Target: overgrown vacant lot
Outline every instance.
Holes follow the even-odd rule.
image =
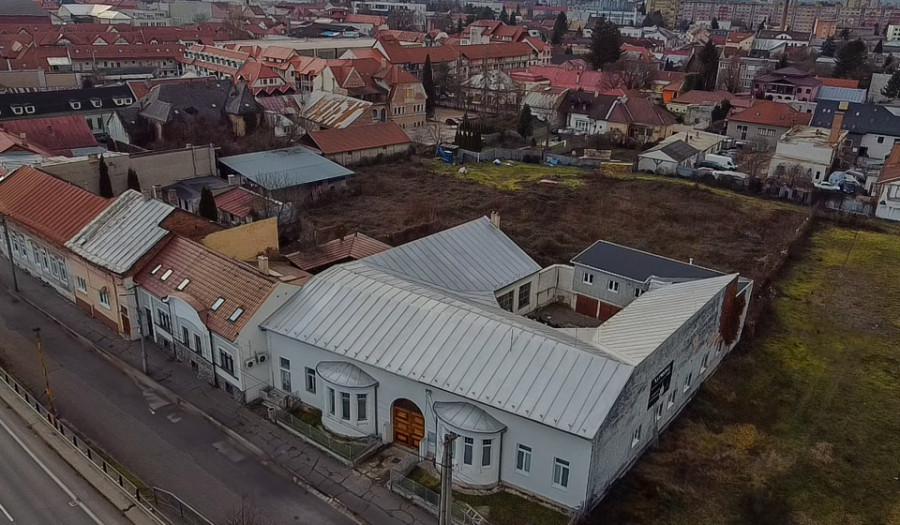
[[[759,278],[770,272],[776,254],[782,250],[806,215],[800,209],[689,184],[678,180],[647,177],[602,177],[589,171],[533,166],[498,167],[469,164],[470,175],[460,177],[453,168],[412,161],[389,166],[376,166],[359,170],[359,175],[351,179],[352,196],[302,211],[305,225],[323,228],[344,225],[348,231],[358,230],[394,245],[488,214],[492,210],[500,211],[502,228],[542,265],[565,262],[600,238],[684,260],[694,257],[695,263]],[[559,176],[565,183],[554,186],[542,185],[539,180]]]
[[[679,420],[660,438],[658,449],[646,455],[588,520],[596,524],[653,523],[682,524],[820,524],[825,525],[900,524],[900,344],[900,238],[895,230],[888,234],[859,232],[830,227],[815,232],[806,251],[780,280],[770,320],[754,339],[735,350]]]

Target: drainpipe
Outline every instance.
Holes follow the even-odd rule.
[[[15,264],[9,235],[7,219],[7,215],[2,215],[0,218],[0,224],[2,224],[5,239],[6,247],[9,258],[11,269],[13,283],[15,292],[19,292]]]
[[[211,357],[210,361],[212,365],[214,382],[213,383],[216,388],[220,387],[219,386],[217,373],[216,366],[216,359],[215,350],[216,350],[214,342],[213,335],[212,331],[207,326],[207,330],[209,335],[210,346],[211,352]]]

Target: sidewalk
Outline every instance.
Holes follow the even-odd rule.
[[[141,373],[141,341],[127,342],[36,279],[17,269],[20,298],[59,324],[84,343],[97,349],[118,368],[171,402],[189,411],[196,411],[254,454],[263,464],[286,471],[297,484],[362,522],[374,525],[433,524],[437,521],[431,514],[388,490],[385,485],[390,465],[383,466],[383,470],[365,474],[340,462],[241,405],[224,392],[195,377],[189,366],[174,360],[170,351],[166,351],[149,340],[145,340],[148,357],[149,378]],[[12,291],[8,259],[0,257],[0,278],[3,284]]]

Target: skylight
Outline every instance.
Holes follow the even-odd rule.
[[[170,277],[173,272],[173,270],[172,269],[168,269],[161,277],[161,281],[165,281]]]
[[[177,290],[179,290],[180,291],[185,289],[190,282],[190,279],[185,279],[177,286]]]
[[[220,297],[212,304],[211,308],[213,311],[217,311],[225,301],[225,299],[221,297]]]
[[[239,307],[235,309],[235,310],[229,318],[229,322],[234,322],[241,316],[244,311],[243,308]]]
[[[161,268],[161,264],[157,264],[151,271],[151,275],[155,275]]]

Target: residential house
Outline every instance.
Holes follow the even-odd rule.
[[[894,145],[900,138],[900,112],[892,107],[878,105],[829,100],[818,103],[811,125],[819,127],[831,128],[835,119],[840,119],[841,128],[849,132],[848,138],[851,142],[851,151],[858,165],[881,166],[892,150]]]
[[[15,120],[30,118],[75,115],[82,116],[94,134],[100,136],[108,132],[107,123],[116,110],[135,104],[135,98],[129,87],[125,85],[108,86],[78,89],[20,93],[10,92],[0,94],[0,121]]]
[[[815,184],[826,182],[836,159],[840,158],[846,146],[848,133],[837,126],[831,129],[806,126],[795,126],[779,138],[774,154],[769,163],[767,185],[778,191],[781,197],[804,202]]]
[[[658,141],[666,138],[674,133],[674,127],[677,122],[675,117],[649,99],[632,92],[624,96],[618,98],[611,111],[608,119],[610,131],[618,133],[622,136],[634,139],[641,143]]]
[[[722,107],[726,100],[729,106],[729,114],[745,109],[750,106],[751,100],[746,97],[740,97],[725,91],[712,91],[692,90],[681,95],[665,106],[672,114],[682,115],[684,123],[700,129],[705,129],[713,123],[713,110]]]
[[[519,109],[522,96],[521,89],[507,73],[497,70],[473,75],[461,85],[465,108],[479,112],[494,113],[517,114]]]
[[[755,33],[751,32],[745,32],[731,31],[727,36],[724,46],[726,47],[739,49],[748,52],[753,48]]]
[[[608,121],[613,107],[617,101],[617,97],[610,95],[600,95],[584,91],[568,91],[562,101],[561,112],[566,115],[565,124],[566,129],[572,130],[577,134],[604,134],[610,131]]]
[[[810,33],[799,31],[763,30],[757,33],[753,41],[753,50],[761,53],[767,56],[770,56],[782,53],[788,48],[801,47],[808,47],[810,40]]]
[[[700,131],[688,131],[674,134],[653,147],[638,154],[637,171],[668,175],[675,175],[678,167],[692,167],[710,153],[715,153],[726,137],[717,134]]]
[[[302,290],[262,324],[276,373],[275,388],[321,410],[323,427],[349,439],[370,437],[405,448],[429,460],[442,456],[444,443],[452,443],[453,482],[459,486],[491,492],[505,487],[568,510],[591,508],[676,416],[738,340],[751,285],[734,275],[720,275],[653,287],[598,329],[558,330],[513,312],[529,312],[535,305],[539,285],[555,300],[558,286],[571,287],[555,278],[559,268],[552,268],[544,281],[539,266],[486,218],[482,218],[361,260],[332,267],[314,276]]]
[[[542,122],[546,123],[550,130],[555,130],[566,126],[564,113],[561,111],[563,103],[568,92],[566,88],[558,88],[548,86],[544,87],[538,87],[526,93],[523,99],[523,105],[528,105],[534,118]]]
[[[779,61],[775,59],[752,57],[746,56],[746,52],[729,53],[730,48],[724,48],[723,54],[718,63],[717,81],[716,85],[723,88],[733,84],[736,91],[741,93],[750,92],[753,88],[755,79],[772,71],[777,67]]]
[[[0,130],[0,177],[23,166],[40,164],[42,160],[53,156],[50,152],[30,141],[25,137]]]
[[[792,67],[778,69],[754,79],[754,85],[753,89],[755,98],[788,103],[798,101],[814,101],[822,82],[814,76]]]
[[[347,96],[326,91],[316,91],[311,93],[297,118],[306,130],[341,128],[368,124],[379,121],[383,122],[387,121],[387,109],[375,110],[372,102],[362,100]]]
[[[310,130],[304,138],[309,145],[319,150],[324,157],[344,166],[350,166],[365,161],[405,154],[409,152],[413,142],[400,126],[393,122],[386,122],[340,129]]]
[[[14,120],[0,122],[0,130],[17,137],[25,144],[33,144],[53,156],[73,157],[92,154],[98,154],[106,151],[98,143],[86,120],[78,115]]]
[[[233,227],[272,217],[277,217],[280,223],[288,223],[292,218],[292,209],[290,204],[267,198],[246,188],[240,187],[232,187],[214,195],[215,202],[218,212],[218,222],[227,227]]]
[[[71,269],[72,255],[64,245],[102,212],[111,202],[29,166],[24,166],[0,179],[0,211],[5,217],[5,226],[12,249],[12,258],[16,265],[48,285],[55,291],[75,303],[75,284]],[[5,243],[0,243],[4,254],[9,257]],[[112,305],[112,296],[106,296],[103,300]]]
[[[267,197],[295,205],[317,200],[323,196],[331,194],[346,187],[346,180],[353,172],[336,163],[301,146],[219,158],[223,173],[237,176],[241,184]]]
[[[882,94],[882,90],[886,87],[892,75],[891,73],[873,73],[867,93],[867,97],[866,102],[884,105],[895,106],[900,105],[900,99],[888,97]],[[900,24],[896,27],[900,28]]]
[[[809,124],[812,115],[798,111],[787,104],[770,101],[762,101],[749,108],[729,116],[725,135],[735,139],[752,143],[766,149],[775,147],[779,137],[794,126]]]
[[[307,272],[314,274],[323,271],[336,264],[358,260],[382,252],[391,248],[389,245],[358,232],[350,234],[317,245],[312,248],[284,255],[293,265]]]
[[[199,215],[199,204],[203,189],[208,189],[215,196],[225,192],[239,185],[239,178],[233,175],[225,179],[213,174],[213,175],[180,179],[171,184],[156,189],[154,197],[160,199],[177,208],[194,215]]]
[[[886,161],[875,186],[873,193],[877,200],[875,212],[876,217],[889,220],[900,221],[900,145],[895,145]]]
[[[273,68],[263,63],[252,60],[246,61],[235,76],[234,79],[236,83],[245,83],[249,88],[254,96],[262,96],[281,95],[291,93],[295,91],[293,83],[287,81]]]
[[[172,348],[177,359],[190,365],[197,375],[243,401],[249,402],[260,397],[262,391],[271,381],[271,371],[265,335],[259,329],[259,324],[293,295],[298,289],[269,276],[266,257],[260,257],[261,269],[232,259],[183,237],[174,236],[148,261],[133,279],[138,287],[138,302],[143,318],[149,321],[146,335],[162,346]]]
[[[150,78],[174,78],[183,74],[181,59],[185,52],[184,45],[171,43],[159,44],[146,44],[126,43],[115,45],[74,45],[65,47],[72,71],[80,73],[82,77],[101,77],[108,82],[122,75],[144,75]]]
[[[37,4],[29,0],[6,0],[0,4],[0,24],[20,25],[29,26],[51,26],[51,14],[44,10]]]

